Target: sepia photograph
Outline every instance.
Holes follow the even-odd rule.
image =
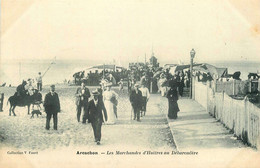
[[[121,167],[150,168],[203,168],[258,168],[260,163],[260,0],[221,0],[105,0],[0,0],[1,11],[0,20],[0,168],[48,168],[94,167],[117,168]]]

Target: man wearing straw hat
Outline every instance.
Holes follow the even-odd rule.
[[[139,85],[137,82],[134,86],[134,90],[131,92],[130,96],[130,100],[134,113],[134,121],[137,117],[137,121],[141,122],[140,121],[140,111],[142,107],[142,93],[139,89]]]
[[[107,121],[107,113],[103,102],[102,99],[99,98],[99,94],[101,94],[96,90],[91,92],[94,97],[93,99],[89,101],[89,104],[88,104],[86,113],[87,113],[89,117],[89,122],[90,120],[93,129],[95,140],[95,142],[98,144],[96,145],[100,145],[101,135],[101,128],[103,120],[103,114],[104,113],[105,120]],[[87,117],[85,116],[87,115],[85,113],[84,118]],[[103,111],[103,113],[101,112]]]

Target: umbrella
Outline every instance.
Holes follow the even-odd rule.
[[[169,71],[170,74],[174,75],[176,71],[177,66],[173,66],[175,67],[171,67]]]
[[[119,69],[123,69],[123,67],[115,65],[116,64],[98,64],[100,65],[96,65],[91,67],[87,67],[86,70],[91,69],[109,69],[113,70],[117,68]]]
[[[190,64],[186,65],[179,65],[172,67],[171,67],[169,72],[173,75],[176,73],[174,72],[185,70],[183,69],[187,69],[190,68]],[[193,64],[193,67],[199,66],[203,64]]]

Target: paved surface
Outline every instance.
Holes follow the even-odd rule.
[[[207,113],[204,107],[203,108],[200,104],[193,100],[184,98],[179,100],[178,103],[180,110],[177,120],[168,119],[169,126],[173,135],[175,144],[178,151],[196,151],[200,153],[198,159],[202,159],[205,167],[208,165],[211,167],[259,167],[260,163],[260,153],[253,149],[245,145],[235,137],[219,122],[214,118]],[[167,118],[167,102],[161,100],[160,109],[164,112]],[[196,160],[191,160],[190,164],[194,167],[200,167],[201,163],[195,161]]]
[[[169,124],[173,133],[175,142],[180,150],[190,149],[197,150],[195,149],[209,148],[207,147],[214,148],[220,147],[227,148],[237,148],[245,147],[241,142],[236,139],[233,135],[229,133],[229,130],[224,128],[224,127],[221,123],[216,121],[216,119],[209,115],[203,107],[195,101],[188,99],[180,99],[179,104],[181,110],[178,114],[178,119],[176,120],[168,119]]]

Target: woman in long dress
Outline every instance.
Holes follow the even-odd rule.
[[[107,121],[104,123],[109,124],[115,124],[117,115],[116,107],[114,106],[117,106],[118,95],[113,91],[111,89],[112,83],[108,83],[104,86],[106,86],[106,90],[103,93],[103,99],[104,103],[107,113]]]
[[[167,93],[166,97],[168,98],[168,105],[169,103],[168,112],[168,117],[171,119],[177,119],[177,113],[180,111],[178,105],[177,100],[178,102],[178,94],[177,87],[177,83],[176,79],[172,79],[174,80],[169,81],[170,89]]]

